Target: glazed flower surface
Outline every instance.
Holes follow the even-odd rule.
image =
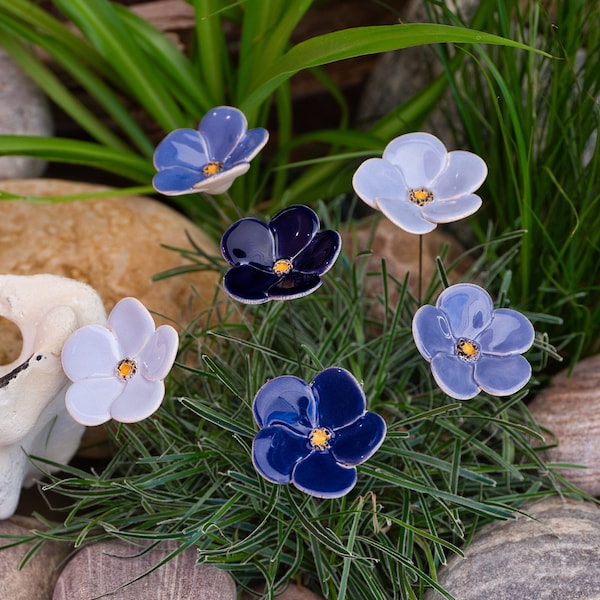
[[[487,176],[487,167],[483,159],[473,153],[465,151],[448,151],[439,139],[428,133],[418,132],[398,136],[386,146],[382,158],[371,158],[362,163],[353,175],[353,187],[358,196],[367,204],[380,211],[392,222],[409,233],[424,234],[436,228],[437,224],[452,222],[470,215],[477,211],[482,202],[480,197],[472,192],[479,188]]]
[[[342,368],[332,367],[319,372],[310,385],[295,376],[281,376],[267,382],[256,394],[253,404],[254,417],[260,429],[253,442],[252,453],[254,466],[265,479],[278,484],[292,484],[303,492],[319,498],[334,498],[346,495],[357,482],[356,466],[370,458],[383,442],[386,431],[385,421],[376,413],[366,410],[366,400],[361,387],[352,374]]]
[[[431,363],[431,370],[437,384],[449,396],[462,400],[471,399],[481,391],[497,396],[509,395],[523,388],[531,376],[531,365],[521,354],[527,351],[533,343],[535,333],[531,322],[519,312],[507,308],[494,309],[492,299],[484,288],[471,284],[457,284],[449,287],[440,294],[435,306],[425,305],[418,309],[413,319],[412,327],[414,340],[419,351],[425,359]]]
[[[102,424],[110,419],[126,423],[136,422],[146,418],[156,411],[161,404],[165,391],[163,380],[171,369],[178,349],[178,335],[174,328],[168,325],[162,325],[156,329],[153,318],[141,302],[134,298],[124,298],[115,305],[108,318],[107,326],[89,325],[76,330],[64,344],[62,352],[63,369],[72,382],[66,393],[66,406],[73,419],[84,425],[91,426]]]
[[[221,106],[213,109],[204,116],[197,129],[178,129],[168,134],[157,147],[154,154],[154,165],[158,172],[153,179],[153,186],[160,193],[172,196],[200,192],[211,194],[218,194],[226,192],[237,177],[247,172],[251,161],[268,141],[268,131],[263,128],[247,129],[247,121],[245,115],[235,107]]]
[[[262,303],[271,300],[285,300],[297,298],[310,294],[322,284],[321,276],[332,267],[341,249],[341,239],[339,234],[332,230],[319,231],[320,223],[317,215],[310,207],[295,205],[279,211],[268,224],[254,218],[244,218],[231,225],[222,237],[221,248],[223,256],[232,267],[224,276],[224,288],[234,299],[249,304]]]

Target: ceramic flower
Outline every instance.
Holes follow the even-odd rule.
[[[354,376],[344,369],[333,367],[319,372],[310,385],[295,376],[281,376],[267,382],[256,394],[253,404],[254,417],[260,429],[253,442],[252,455],[255,468],[266,480],[279,484],[292,484],[304,492],[320,498],[334,498],[346,495],[357,482],[356,466],[370,458],[382,443],[386,432],[385,422],[378,414],[366,410],[366,400],[362,389]]]
[[[225,275],[224,288],[235,299],[248,304],[262,303],[271,300],[284,300],[302,297],[315,291],[322,283],[321,276],[332,267],[341,249],[341,239],[339,234],[332,230],[319,231],[320,224],[317,214],[307,206],[295,205],[282,210],[275,215],[268,224],[253,218],[244,218],[235,223],[224,233],[221,243],[222,255],[232,267]]]
[[[358,196],[367,204],[380,211],[397,226],[412,234],[425,234],[436,228],[437,224],[451,222],[468,216],[477,211],[482,202],[480,197],[472,193],[480,187],[487,175],[487,167],[482,158],[470,152],[462,151],[448,152],[443,143],[431,134],[419,132],[400,136],[391,141],[384,150],[383,157],[369,159],[360,165],[353,177],[353,187]]]
[[[125,298],[116,304],[109,316],[107,326],[88,325],[77,330],[65,342],[62,352],[62,362],[65,373],[73,382],[66,392],[66,406],[73,419],[82,424],[90,426],[99,425],[111,419],[126,423],[136,422],[146,418],[156,411],[161,404],[165,391],[163,380],[173,366],[178,346],[178,334],[170,325],[162,325],[156,329],[151,315],[141,302],[134,298]]]
[[[267,142],[269,133],[263,128],[247,129],[247,120],[241,111],[233,107],[221,106],[213,109],[204,116],[197,130],[191,129],[178,129],[168,134],[157,147],[154,154],[154,165],[158,172],[153,179],[153,186],[160,193],[172,196],[204,191],[209,194],[218,194],[226,192],[237,177],[247,172],[251,161]]]
[[[521,389],[531,377],[531,365],[521,354],[531,348],[534,338],[534,328],[528,319],[515,310],[502,308],[494,310],[490,295],[479,286],[471,284],[456,284],[444,290],[440,295],[435,306],[425,305],[419,308],[415,314],[412,325],[413,335],[418,350],[431,365],[432,373],[437,384],[449,396],[462,400],[471,399],[481,391],[497,396],[509,395]]]

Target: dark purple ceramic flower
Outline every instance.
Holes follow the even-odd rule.
[[[154,165],[158,172],[153,179],[153,186],[160,193],[172,196],[200,192],[211,194],[219,194],[225,192],[232,184],[235,178],[247,172],[250,166],[249,162],[261,150],[268,140],[268,132],[263,128],[247,129],[247,120],[243,113],[234,107],[222,106],[213,109],[206,114],[201,121],[198,130],[190,129],[178,129],[168,134],[157,147],[154,156]]]
[[[534,340],[534,329],[530,321],[516,310],[502,308],[494,310],[492,299],[484,289],[474,284],[456,284],[444,290],[440,295],[435,306],[425,305],[418,309],[413,319],[413,336],[418,350],[431,364],[432,373],[436,382],[445,393],[454,398],[462,400],[471,399],[481,391],[497,396],[511,395],[523,387],[531,378],[531,365],[521,354],[530,348]]]
[[[341,249],[341,239],[339,234],[332,230],[319,231],[320,224],[317,214],[307,206],[295,205],[284,209],[277,213],[268,224],[254,218],[244,218],[231,225],[222,237],[221,248],[223,256],[232,267],[225,275],[224,288],[235,299],[248,304],[262,303],[271,300],[285,300],[297,298],[310,294],[322,284],[321,276],[332,267]]]
[[[370,458],[383,442],[386,431],[385,421],[377,414],[366,410],[366,399],[358,381],[346,370],[332,366],[319,373],[310,385],[295,376],[280,376],[266,383],[256,394],[253,404],[254,417],[260,428],[253,443],[252,452],[254,466],[266,480],[279,484],[292,484],[304,492],[320,498],[335,498],[347,494],[357,482],[356,466]]]

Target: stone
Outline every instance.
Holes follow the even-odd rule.
[[[322,597],[314,593],[307,588],[300,585],[291,584],[281,593],[276,596],[277,600],[322,600]],[[254,594],[243,593],[241,600],[255,600],[263,594],[263,588],[260,586]]]
[[[178,546],[173,542],[163,542],[148,552],[143,553],[144,547],[126,543],[120,540],[92,544],[78,551],[65,567],[56,584],[52,600],[87,600],[106,594],[113,600],[146,600],[150,597],[154,600],[195,600],[204,598],[212,600],[236,600],[236,587],[232,577],[225,571],[211,565],[197,563],[198,555],[194,547],[188,548],[157,569],[129,585],[125,585],[155,566]]]
[[[548,430],[546,443],[550,446],[545,452],[545,461],[581,465],[587,468],[558,469],[559,473],[572,483],[591,495],[600,497],[600,447],[598,440],[600,433],[600,354],[579,361],[572,370],[566,369],[555,376],[550,384],[539,393],[529,405],[529,411],[539,425]]]
[[[438,572],[438,583],[458,600],[509,600],[524,599],[547,600],[600,600],[600,510],[594,503],[554,497],[521,508],[528,516],[519,515],[516,519],[489,524],[477,531],[468,547],[464,550],[465,559],[454,554]],[[442,595],[430,588],[423,600],[441,600]]]
[[[19,568],[21,563],[27,552],[31,551],[32,543],[27,543],[0,550],[0,597],[15,600],[50,600],[63,562],[67,557],[72,548],[68,544],[51,541],[46,541],[36,552],[23,568]],[[3,539],[3,536],[28,536],[33,529],[42,530],[43,526],[33,518],[20,516],[15,516],[7,520],[0,521],[0,547],[12,542],[8,539]]]
[[[54,127],[49,104],[45,95],[35,82],[31,80],[4,50],[0,49],[0,134],[44,136],[48,137],[52,135]],[[0,161],[0,179],[37,177],[43,173],[46,167],[46,161],[25,156],[1,156]]]

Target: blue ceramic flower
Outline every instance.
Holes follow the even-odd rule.
[[[341,249],[341,239],[339,234],[332,230],[319,231],[320,224],[317,214],[307,206],[295,205],[279,211],[268,224],[254,218],[244,218],[231,225],[222,237],[221,248],[223,256],[232,267],[225,275],[224,284],[226,291],[235,299],[248,304],[262,303],[271,300],[284,300],[297,298],[310,294],[322,284],[321,276],[332,267]]]
[[[530,321],[516,310],[502,308],[494,310],[492,299],[484,289],[472,284],[456,284],[441,292],[435,306],[427,305],[420,307],[413,318],[413,336],[418,350],[431,365],[432,373],[437,384],[449,396],[462,400],[471,399],[482,390],[494,396],[510,395],[523,387],[531,377],[531,365],[521,354],[530,348],[534,340],[534,329]]]
[[[62,352],[62,365],[66,374],[74,383],[67,389],[65,401],[68,411],[75,421],[88,426],[99,425],[111,419],[126,423],[136,422],[146,418],[156,411],[161,403],[165,392],[164,379],[172,367],[178,348],[178,335],[174,328],[168,325],[162,325],[156,329],[153,318],[141,302],[134,298],[128,297],[118,302],[109,315],[107,326],[87,325],[74,332],[65,342]]]
[[[229,189],[234,179],[248,171],[250,161],[261,150],[268,140],[268,132],[263,128],[247,129],[247,120],[241,111],[232,107],[222,106],[213,109],[204,116],[200,123],[198,130],[188,129],[178,129],[168,134],[157,147],[154,154],[154,165],[158,172],[153,179],[153,186],[160,193],[172,196],[204,191],[209,194],[220,194]]]
[[[412,234],[425,234],[436,228],[437,224],[451,222],[472,215],[481,205],[481,198],[473,193],[480,187],[487,175],[487,166],[480,157],[470,152],[462,151],[449,152],[440,140],[431,134],[419,132],[400,136],[391,141],[384,150],[383,157],[369,159],[360,165],[353,177],[353,187],[359,197],[370,206],[380,211],[397,226]]]
[[[386,432],[385,422],[378,414],[366,410],[366,399],[358,381],[346,370],[332,366],[319,373],[310,385],[295,376],[280,376],[266,383],[257,393],[253,403],[254,417],[260,428],[253,442],[252,455],[255,468],[266,480],[279,484],[291,483],[308,494],[321,498],[334,498],[346,495],[357,482],[356,466],[370,458],[382,443]]]

